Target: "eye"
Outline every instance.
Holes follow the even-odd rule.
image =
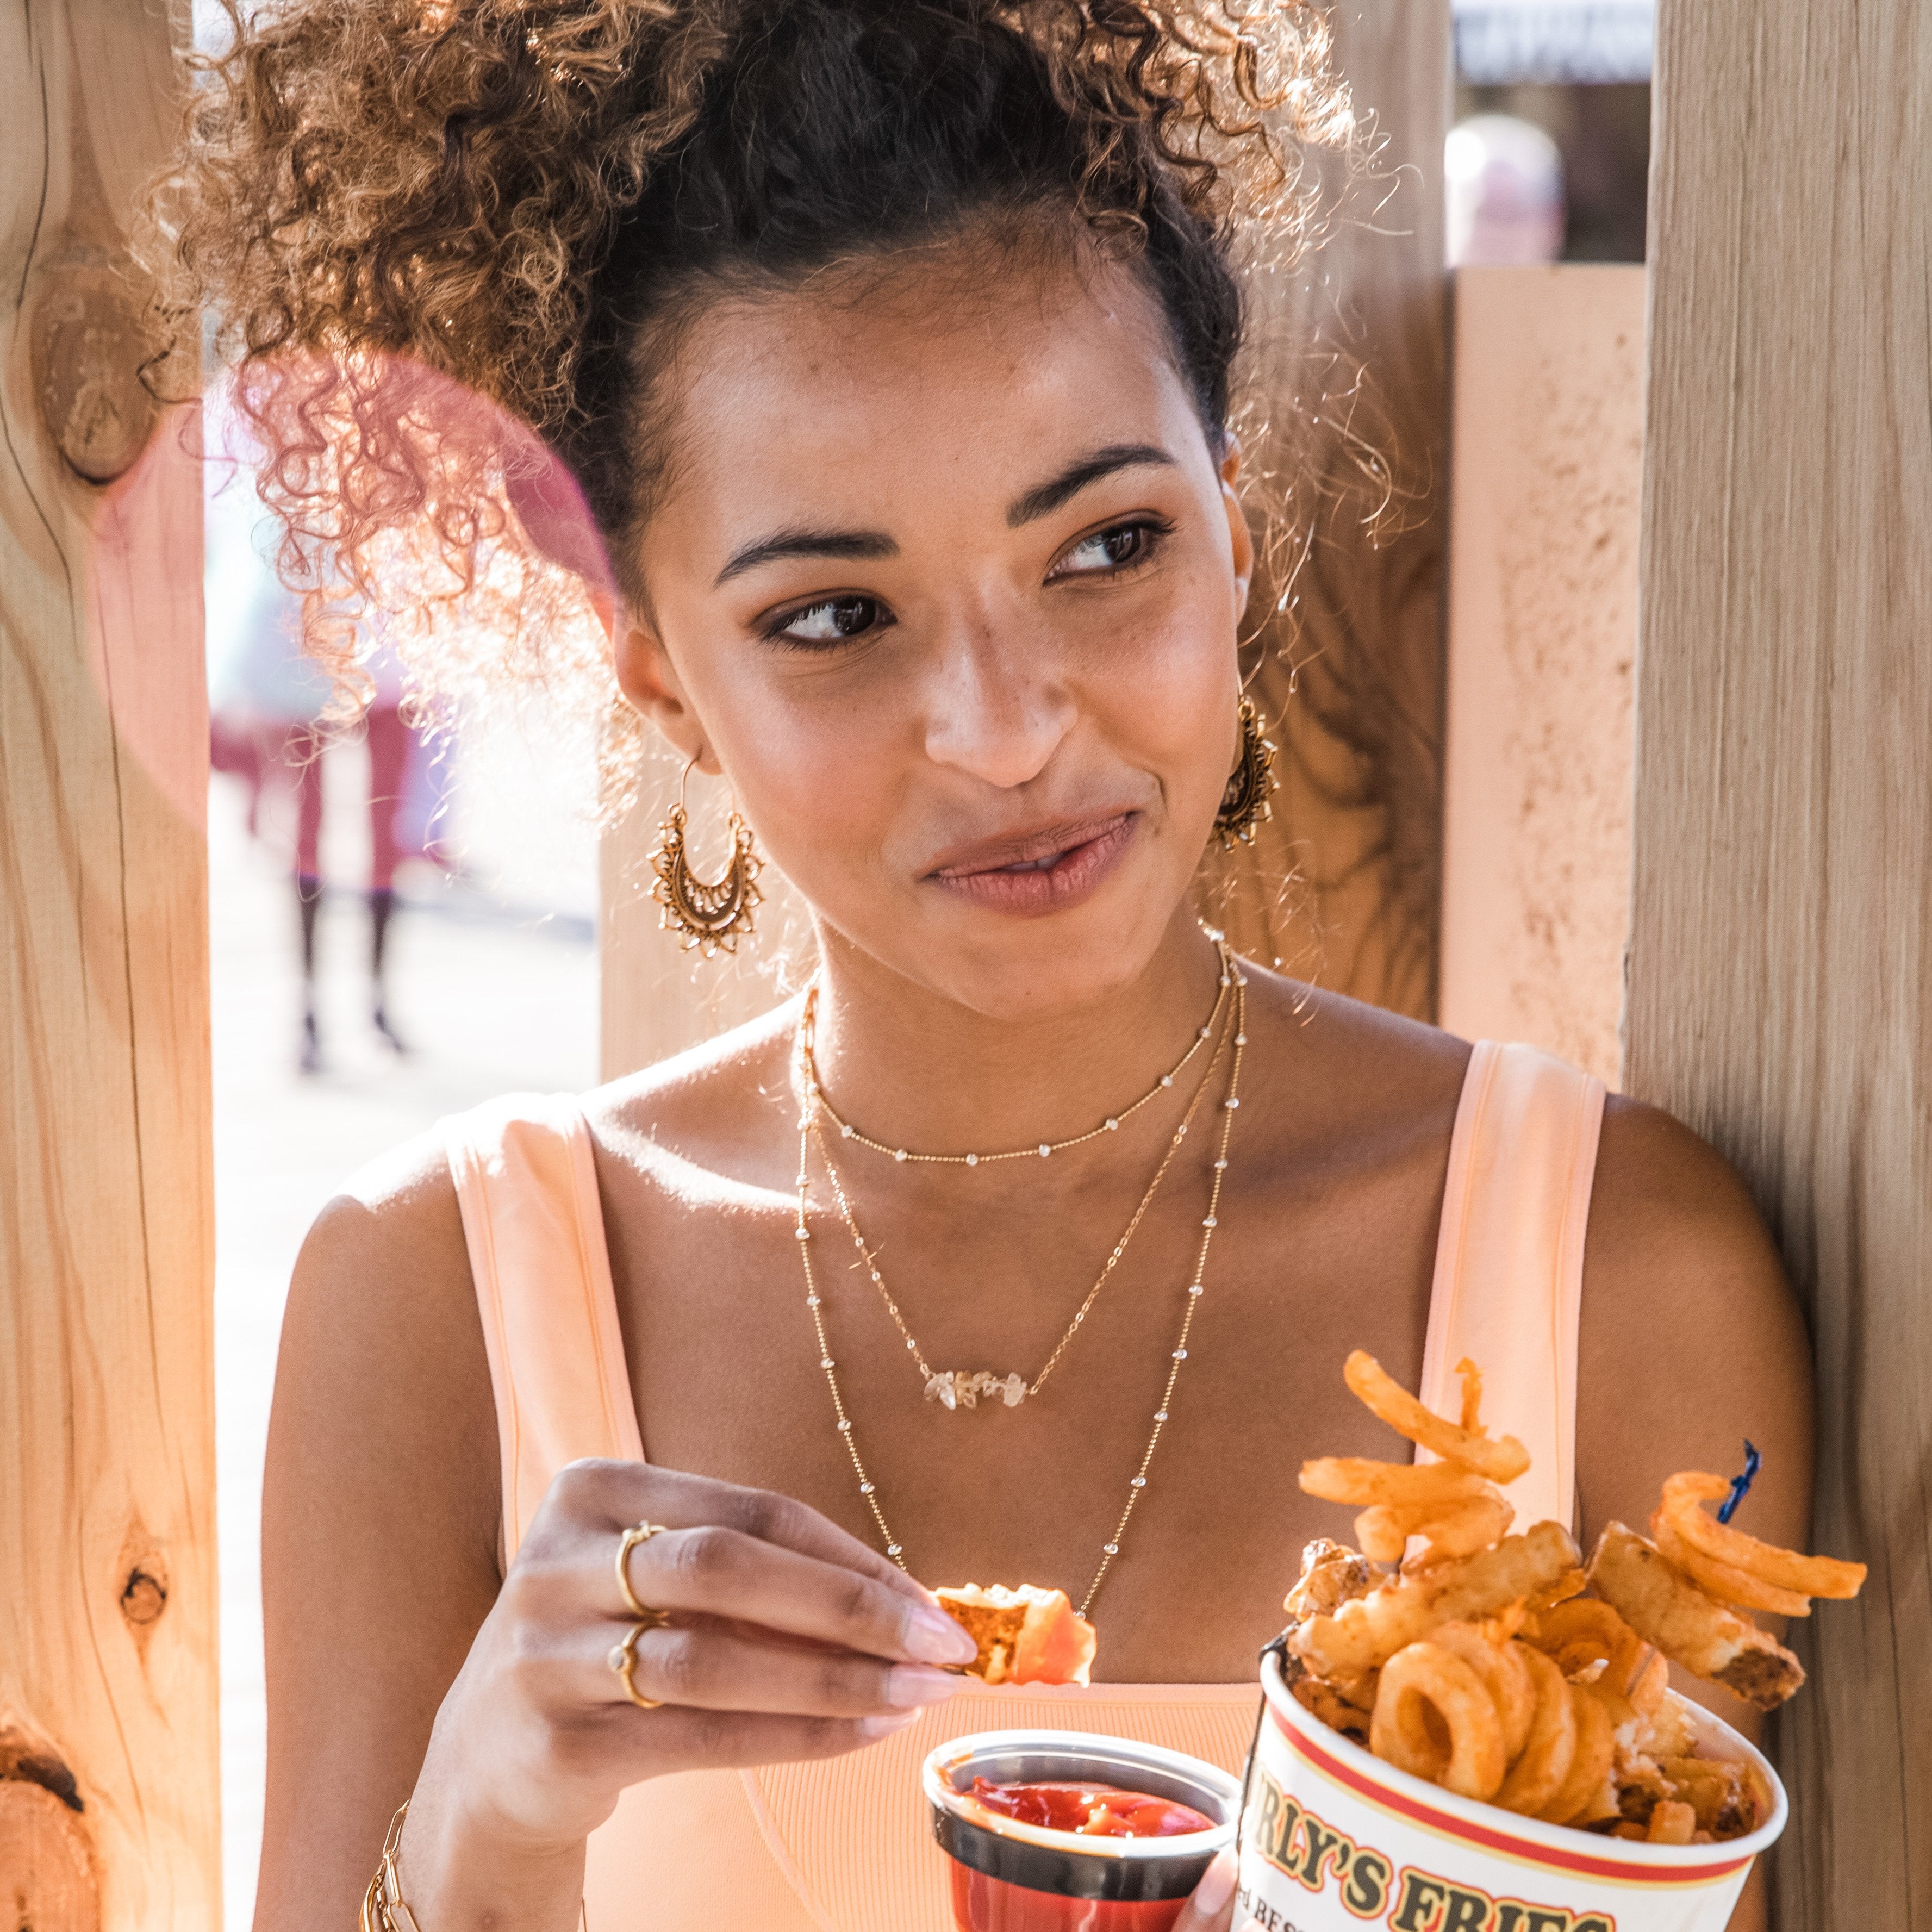
[[[885,607],[876,598],[855,595],[828,598],[779,616],[766,630],[766,636],[773,640],[810,645],[834,644],[862,637],[894,621]]]
[[[1064,554],[1051,574],[1054,577],[1108,574],[1148,561],[1172,526],[1164,520],[1144,517],[1107,527],[1079,540]]]

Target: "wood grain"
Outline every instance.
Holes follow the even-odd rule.
[[[123,230],[136,192],[172,138],[175,78],[166,12],[106,0],[67,0],[0,15],[0,1738],[34,1741],[0,1750],[0,1834],[32,1871],[4,1896],[40,1932],[218,1926],[220,1917],[212,1326],[212,1250],[205,812],[208,728],[202,665],[200,477],[170,420],[160,432],[139,385],[140,290],[126,271]]]
[[[1822,1604],[1794,1637],[1813,1680],[1782,1719],[1778,1743],[1793,1817],[1772,1867],[1780,1932],[1932,1928],[1932,16],[1919,0],[1822,7],[1809,0],[1666,0],[1660,9],[1632,936],[1625,1054],[1630,1089],[1678,1112],[1739,1164],[1772,1222],[1810,1316],[1820,1399],[1815,1543],[1872,1568],[1856,1607]]]
[[[1441,842],[1441,750],[1448,418],[1442,155],[1450,105],[1449,0],[1352,0],[1333,10],[1339,60],[1360,112],[1374,115],[1382,139],[1372,182],[1353,200],[1336,236],[1298,273],[1255,290],[1250,376],[1263,393],[1268,431],[1248,453],[1255,464],[1292,471],[1294,512],[1307,540],[1292,619],[1265,628],[1252,688],[1282,754],[1274,820],[1252,847],[1204,866],[1202,905],[1246,952],[1361,997],[1426,1018],[1435,1012]],[[607,836],[603,862],[603,1064],[607,1078],[650,1063],[764,1010],[810,953],[804,908],[768,868],[760,937],[734,961],[695,964],[658,929],[646,860],[676,776],[667,770],[639,810]],[[1355,471],[1352,439],[1365,436],[1394,467],[1406,500],[1372,528],[1365,520],[1382,490]],[[794,965],[790,975],[771,970],[781,950]]]
[[[1645,269],[1635,266],[1568,265],[1462,268],[1456,276],[1451,549],[1448,662],[1441,1024],[1465,1037],[1526,1040],[1616,1084],[1624,955],[1628,932],[1633,689],[1642,420]]]
[[[1448,0],[1353,0],[1332,10],[1337,58],[1360,117],[1372,123],[1372,175],[1345,203],[1333,237],[1296,274],[1256,290],[1252,328],[1272,433],[1256,455],[1288,480],[1299,566],[1289,611],[1268,627],[1251,687],[1282,752],[1274,822],[1232,866],[1220,916],[1240,950],[1340,991],[1424,1018],[1436,1013],[1441,847],[1442,666],[1447,552],[1448,395],[1443,152],[1451,104]]]

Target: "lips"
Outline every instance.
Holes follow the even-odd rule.
[[[990,841],[950,854],[926,876],[928,884],[988,908],[1025,915],[1064,910],[1089,896],[1114,868],[1132,842],[1142,820],[1138,812],[1128,810],[1070,821]]]

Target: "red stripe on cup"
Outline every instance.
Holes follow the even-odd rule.
[[[1406,1796],[1354,1769],[1300,1732],[1270,1706],[1270,1718],[1292,1748],[1331,1778],[1369,1800],[1435,1831],[1544,1868],[1640,1885],[1681,1886],[1714,1881],[1730,1875],[1752,1862],[1750,1855],[1704,1865],[1648,1866],[1558,1850],[1468,1821]]]

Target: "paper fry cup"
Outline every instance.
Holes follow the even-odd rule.
[[[951,1860],[951,1899],[958,1932],[1168,1932],[1214,1855],[1233,1841],[1241,1796],[1239,1782],[1218,1768],[1181,1754],[1124,1738],[1072,1732],[1009,1730],[960,1737],[938,1748],[926,1759],[921,1775],[935,1839]],[[988,1810],[970,1795],[976,1776],[999,1782],[1090,1780],[1186,1804],[1212,1821],[1210,1829],[1164,1838],[1096,1838],[1028,1824]]]
[[[1633,1842],[1533,1820],[1456,1796],[1398,1770],[1328,1727],[1288,1694],[1277,1657],[1268,1655],[1262,1671],[1265,1703],[1244,1796],[1238,1925],[1250,1914],[1266,1932],[1358,1932],[1366,1924],[1396,1932],[1723,1932],[1756,1856],[1778,1838],[1788,1815],[1784,1791],[1768,1764],[1742,1736],[1713,1716],[1694,1711],[1700,1756],[1749,1762],[1760,1782],[1760,1822],[1750,1834],[1713,1846],[1668,1846]]]

